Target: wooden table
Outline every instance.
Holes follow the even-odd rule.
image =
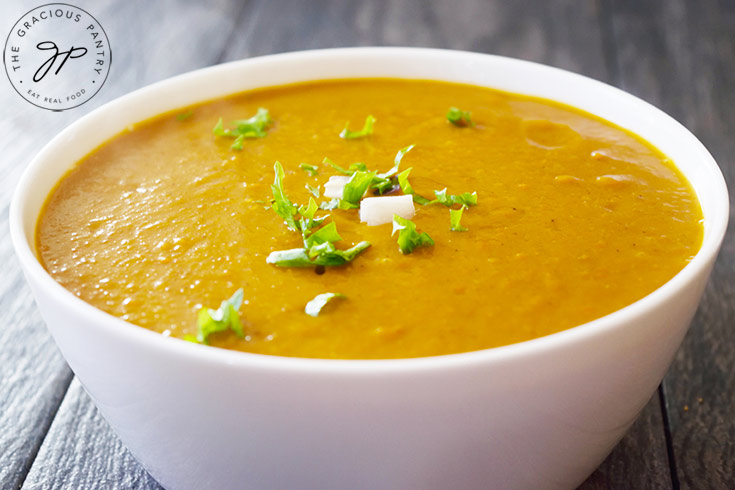
[[[150,489],[159,487],[134,460],[104,422],[58,352],[39,315],[10,245],[7,220],[10,195],[21,173],[39,148],[63,127],[103,103],[132,90],[170,76],[217,63],[276,52],[354,45],[408,45],[473,50],[537,61],[570,70],[616,85],[657,105],[691,129],[711,151],[731,184],[735,178],[735,0],[544,1],[458,0],[439,2],[396,0],[343,2],[336,0],[301,1],[123,1],[70,0],[96,17],[107,31],[113,51],[112,67],[106,85],[92,101],[78,108],[57,114],[31,106],[14,92],[4,74],[0,78],[0,271],[0,488]],[[735,488],[735,342],[732,329],[735,316],[735,238],[731,231],[727,238],[693,325],[665,380],[630,431],[598,470],[580,488],[587,489]],[[4,0],[0,9],[0,34],[6,35],[19,16],[44,2]]]

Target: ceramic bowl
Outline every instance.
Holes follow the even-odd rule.
[[[467,52],[406,48],[359,48],[300,52],[255,58],[198,70],[151,85],[106,104],[69,126],[40,151],[21,178],[11,204],[10,221],[13,243],[40,310],[64,357],[115,432],[153,477],[170,489],[490,489],[570,489],[581,483],[610,452],[654,393],[689,327],[725,232],[729,213],[727,189],[716,162],[698,140],[680,124],[656,108],[620,90],[576,74],[520,60]],[[131,124],[179,107],[254,88],[308,80],[353,77],[389,77],[431,79],[474,84],[556,100],[596,114],[645,138],[669,156],[694,186],[704,213],[704,240],[700,251],[678,275],[648,296],[616,312],[573,329],[518,344],[469,353],[415,359],[366,361],[298,359],[226,351],[167,338],[109,315],[85,303],[56,283],[41,266],[35,255],[34,228],[44,200],[58,180],[84,155]]]

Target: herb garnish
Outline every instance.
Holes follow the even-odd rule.
[[[415,145],[411,144],[399,150],[394,158],[394,165],[391,169],[384,173],[378,175],[381,179],[385,179],[390,178],[394,176],[398,173],[401,161],[405,155],[415,147]]]
[[[335,163],[327,157],[325,157],[322,163],[326,164],[330,166],[338,172],[344,175],[350,176],[356,171],[367,171],[367,167],[364,163],[358,162],[351,164],[347,170]]]
[[[399,150],[394,158],[394,165],[391,169],[384,173],[378,173],[374,179],[371,188],[375,189],[375,194],[382,195],[396,188],[398,184],[396,174],[399,172],[400,164],[405,154],[412,150],[415,145],[411,144]]]
[[[340,293],[327,292],[318,295],[307,303],[305,307],[305,313],[313,317],[317,317],[321,311],[328,303],[334,299],[346,299],[346,296]]]
[[[328,242],[336,242],[342,240],[336,229],[336,223],[331,222],[316,231],[304,237],[304,243],[305,247],[311,249],[313,246]]]
[[[318,175],[318,167],[316,166],[304,163],[300,163],[298,168],[300,168],[306,172],[309,176],[314,176]]]
[[[348,203],[350,208],[355,208],[359,207],[359,202],[376,177],[377,173],[376,171],[369,172],[363,171],[355,171],[352,175],[344,187],[342,201],[340,204],[344,203]]]
[[[366,119],[362,129],[358,131],[351,131],[348,129],[349,123],[346,124],[344,128],[339,135],[340,138],[347,139],[355,139],[364,137],[373,134],[373,127],[376,120],[372,115],[368,115]]]
[[[468,231],[468,229],[460,224],[463,212],[467,207],[466,205],[462,205],[462,207],[458,209],[449,209],[450,217],[450,231],[456,231],[461,232]]]
[[[338,266],[348,263],[363,251],[372,245],[368,242],[363,241],[348,249],[344,250],[337,249],[334,243],[342,239],[337,232],[335,223],[331,222],[326,225],[322,226],[327,217],[315,217],[315,213],[320,209],[313,197],[310,196],[308,205],[297,206],[291,202],[285,193],[283,184],[284,176],[284,171],[280,162],[275,162],[274,166],[275,178],[274,183],[271,187],[273,194],[273,210],[284,219],[289,229],[301,232],[304,248],[300,248],[273,252],[267,257],[266,262],[281,267]],[[351,191],[357,193],[360,189]],[[311,230],[320,227],[316,231]]]
[[[378,195],[382,195],[398,187],[398,178],[397,174],[399,170],[401,161],[406,154],[414,148],[414,145],[409,145],[399,150],[394,159],[394,167],[383,173],[379,173],[375,171],[370,172],[365,164],[361,162],[357,162],[352,164],[346,169],[338,165],[325,156],[323,163],[327,164],[341,174],[351,176],[350,180],[345,186],[342,200],[321,204],[322,209],[334,209],[338,207],[342,209],[356,209],[360,200],[364,194],[369,189],[374,189],[374,193]],[[368,182],[367,178],[368,176],[372,176]],[[361,189],[362,193],[357,196]]]
[[[296,207],[289,199],[286,195],[283,187],[284,171],[280,162],[276,161],[274,165],[275,177],[274,184],[271,185],[271,189],[273,194],[273,202],[272,207],[275,212],[284,219],[289,229],[296,230],[298,229],[295,221]]]
[[[423,246],[433,246],[435,241],[425,232],[419,233],[416,229],[416,224],[409,220],[394,214],[393,219],[393,230],[392,235],[395,235],[396,231],[399,231],[398,240],[399,250],[404,254],[412,253],[415,248]]]
[[[176,118],[179,121],[184,121],[190,118],[194,113],[192,110],[188,110],[184,112],[177,115]]]
[[[397,175],[397,182],[403,193],[408,195],[412,195],[414,201],[418,204],[425,205],[430,203],[430,200],[416,193],[408,180],[408,177],[413,167],[410,167]]]
[[[238,337],[243,338],[245,336],[238,312],[243,300],[243,289],[240,288],[227,300],[222,301],[220,307],[216,310],[208,308],[203,308],[199,311],[197,321],[197,330],[196,341],[203,344],[208,344],[208,337],[214,333],[228,330],[232,330]]]
[[[294,267],[329,266],[340,266],[350,262],[362,252],[371,246],[370,242],[363,241],[350,248],[345,250],[336,249],[332,242],[325,242],[319,245],[315,245],[308,249],[304,248],[300,248],[281,251],[274,251],[267,257],[266,262],[280,267]]]
[[[321,225],[327,218],[327,216],[319,217],[315,217],[315,213],[319,208],[315,200],[310,196],[308,206],[298,206],[298,213],[302,216],[296,224],[297,230],[302,232],[302,236],[306,241],[306,237],[312,232],[310,230]]]
[[[306,184],[305,186],[308,191],[316,198],[320,198],[320,191],[318,186],[316,187]]]
[[[463,111],[456,107],[451,107],[446,115],[447,120],[454,125],[460,127],[475,126],[471,119],[471,113],[468,111]]]
[[[320,209],[325,210],[332,210],[340,208],[340,201],[342,201],[338,198],[333,198],[329,201],[325,201],[319,204]]]
[[[236,127],[232,129],[225,129],[223,125],[223,121],[221,117],[213,129],[213,133],[217,136],[235,138],[234,142],[230,147],[234,150],[242,150],[242,145],[245,138],[264,138],[267,134],[266,130],[272,122],[268,110],[263,108],[259,108],[254,116],[247,119],[237,120],[232,122]]]
[[[440,191],[434,191],[436,198],[432,203],[438,202],[448,207],[458,204],[466,206],[472,206],[477,204],[477,193],[475,192],[471,193],[465,192],[459,195],[446,195],[447,188]]]

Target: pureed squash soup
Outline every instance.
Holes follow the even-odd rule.
[[[461,84],[395,79],[354,79],[311,82],[252,91],[168,113],[135,125],[94,150],[64,177],[49,197],[37,224],[37,249],[44,267],[63,286],[92,305],[132,323],[174,337],[230,349],[285,356],[356,359],[420,357],[476,350],[519,342],[574,327],[629,305],[667,282],[693,258],[702,243],[702,212],[692,189],[670,160],[642,139],[592,115],[555,102]]]

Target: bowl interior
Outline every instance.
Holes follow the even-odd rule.
[[[312,80],[339,78],[384,77],[439,80],[480,85],[516,93],[552,99],[592,113],[641,136],[670,157],[691,183],[700,201],[704,216],[704,240],[699,253],[685,269],[660,289],[632,305],[591,323],[596,323],[630,309],[645,308],[651,298],[663,297],[670,289],[680,287],[716,255],[725,232],[729,211],[727,190],[721,172],[709,153],[688,130],[658,109],[618,89],[573,73],[525,61],[474,53],[414,48],[349,48],[282,54],[224,64],[186,74],[151,85],[108,103],[68,127],[41,150],[24,174],[16,190],[11,207],[11,232],[16,249],[27,274],[32,274],[60,294],[69,293],[69,301],[81,301],[56,284],[36,260],[34,234],[36,221],[46,197],[61,177],[82,157],[131,124],[180,107],[255,88]],[[572,329],[548,337],[576,335]]]

